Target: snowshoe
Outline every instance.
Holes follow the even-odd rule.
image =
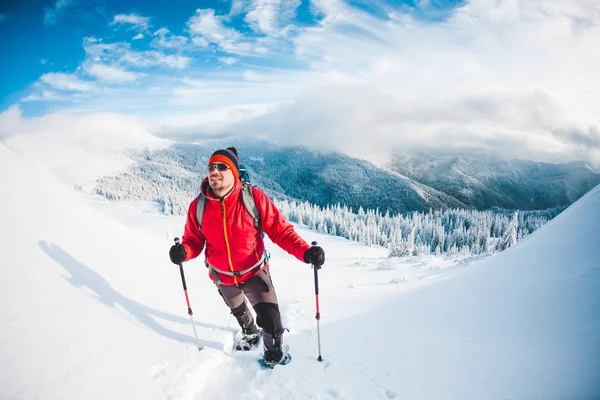
[[[268,360],[267,355],[266,353],[264,358],[259,360],[259,364],[264,368],[272,369],[277,365],[286,365],[290,363],[292,359],[292,358],[290,353],[286,353],[281,355],[281,358],[278,359],[278,361],[272,360]]]
[[[261,336],[259,331],[258,333],[252,334],[243,335],[234,346],[235,351],[249,351],[257,346]]]

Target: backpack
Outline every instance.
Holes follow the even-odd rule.
[[[241,163],[239,163],[239,167],[238,170],[239,174],[239,178],[242,183],[250,182],[250,179],[249,174],[245,165]]]
[[[252,190],[251,182],[245,181],[242,184],[241,196],[244,207],[247,211],[254,221],[254,226],[260,233],[263,238],[264,236],[261,225],[261,218],[260,213],[257,209]],[[202,233],[202,220],[206,204],[208,199],[200,193],[197,199],[197,219],[200,232]]]

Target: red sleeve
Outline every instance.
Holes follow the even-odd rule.
[[[186,258],[183,262],[196,258],[203,250],[205,243],[205,239],[199,229],[196,213],[197,211],[197,197],[191,203],[188,209],[187,217],[182,240],[182,245],[186,251]]]
[[[275,205],[263,191],[253,187],[253,193],[256,205],[260,213],[262,229],[274,243],[304,263],[303,255],[311,246],[297,234],[291,224],[287,222]]]

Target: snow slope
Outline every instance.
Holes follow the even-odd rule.
[[[19,399],[68,398],[120,398],[129,391],[142,398],[151,398],[159,394],[159,386],[146,377],[151,371],[140,371],[140,365],[151,367],[162,354],[177,353],[181,348],[179,341],[190,341],[186,336],[157,324],[154,317],[183,324],[188,322],[181,316],[165,311],[170,301],[159,303],[156,296],[168,288],[148,283],[145,277],[150,274],[155,282],[167,282],[172,274],[166,268],[155,268],[157,259],[164,258],[164,249],[157,248],[152,242],[138,239],[132,232],[96,212],[58,179],[39,165],[19,159],[0,144],[0,179],[3,189],[1,204],[2,238],[0,245],[2,264],[1,316],[2,368],[0,375],[1,398]],[[169,338],[159,349],[153,344],[157,336]]]
[[[342,355],[337,362],[343,365],[360,359],[362,371],[383,387],[391,388],[405,398],[507,399],[599,399],[600,392],[600,187],[596,187],[571,207],[524,241],[504,252],[479,262],[463,274],[445,282],[395,297],[387,306],[329,327],[330,335],[342,335],[358,325],[385,328],[360,330],[364,344],[351,353],[343,353],[343,344],[333,343],[331,351]],[[386,353],[391,357],[380,357]]]
[[[375,399],[600,398],[600,319],[598,315],[600,286],[600,188],[596,188],[555,220],[509,251],[467,266],[442,259],[386,260],[386,251],[299,229],[305,240],[317,240],[326,248],[328,261],[320,273],[323,363],[318,363],[314,310],[314,289],[311,269],[272,245],[272,272],[286,325],[290,330],[284,341],[295,357],[290,365],[262,371],[256,362],[259,353],[232,354],[230,350],[238,327],[207,277],[201,259],[186,264],[186,277],[203,351],[196,350],[177,268],[169,262],[167,252],[172,240],[165,236],[167,228],[176,234],[183,229],[183,219],[104,206],[95,208],[40,164],[21,158],[0,144],[0,221],[2,226],[0,298],[1,342],[0,398],[21,399],[311,399]]]
[[[152,127],[138,118],[116,114],[94,114],[80,115],[56,114],[23,120],[16,110],[10,110],[0,116],[0,136],[4,145],[21,156],[26,156],[41,162],[65,182],[79,186],[86,190],[93,189],[97,178],[125,170],[133,161],[130,152],[145,149],[156,149],[170,146],[174,142],[159,138],[148,132]]]

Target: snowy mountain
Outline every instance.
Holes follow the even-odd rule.
[[[441,209],[465,206],[453,198],[408,178],[377,167],[371,163],[337,153],[320,153],[301,147],[282,147],[260,143],[240,147],[239,152],[245,155],[247,166],[264,179],[268,178],[278,184],[288,196],[322,206],[340,203],[353,208],[388,210],[392,213],[402,213],[410,211],[426,211],[430,209]]]
[[[526,210],[543,209],[571,204],[600,182],[600,172],[593,171],[584,162],[574,162],[563,164],[552,164],[523,160],[504,160],[482,150],[473,149],[440,151],[428,149],[427,151],[408,153],[395,153],[390,165],[391,169],[414,180],[452,196],[468,206],[480,209],[495,207]]]
[[[600,253],[600,186],[594,189],[558,217],[510,250],[478,262],[458,262],[438,257],[389,259],[384,249],[368,247],[298,228],[305,240],[318,240],[327,252],[327,262],[320,273],[322,363],[316,362],[317,350],[312,270],[272,245],[272,272],[286,325],[290,330],[284,341],[295,357],[289,366],[260,370],[257,353],[237,354],[230,352],[237,326],[207,276],[201,259],[185,264],[186,276],[198,332],[204,350],[199,352],[195,346],[177,267],[169,263],[167,252],[172,240],[166,237],[167,228],[177,235],[183,228],[183,218],[142,212],[116,203],[90,204],[89,199],[71,189],[41,164],[18,156],[0,143],[0,184],[4,190],[0,202],[2,277],[0,281],[2,361],[0,397],[14,399],[47,398],[76,399],[337,399],[409,398],[414,399],[596,398],[600,397]]]
[[[224,139],[207,140],[197,145],[177,143],[154,136],[152,127],[147,127],[135,118],[109,114],[97,114],[76,119],[58,115],[17,125],[18,129],[1,140],[13,152],[43,163],[65,182],[89,192],[95,191],[110,199],[148,200],[160,203],[167,213],[183,213],[191,196],[198,193],[198,185],[204,174],[204,165],[214,149],[234,145],[239,148],[241,160],[250,168],[253,182],[275,198],[298,199],[322,206],[340,204],[357,209],[378,209],[383,212],[401,213],[452,208],[469,208],[486,209],[494,206],[509,209],[543,209],[560,205],[569,205],[600,181],[600,175],[580,163],[562,164],[546,164],[527,161],[504,161],[474,150],[459,154],[439,152],[396,156],[390,170],[339,153],[319,152],[300,147],[286,147],[241,136]]]
[[[98,193],[111,199],[129,200],[133,199],[159,202],[167,213],[184,214],[190,197],[198,193],[199,183],[204,176],[204,166],[213,150],[234,144],[238,149],[241,160],[249,168],[252,182],[264,190],[273,198],[301,200],[321,206],[340,204],[351,208],[356,212],[360,207],[395,214],[416,211],[442,210],[450,208],[466,208],[487,209],[494,208],[531,210],[568,206],[600,182],[600,174],[588,169],[584,163],[547,164],[521,160],[504,161],[481,152],[460,155],[436,152],[413,155],[396,155],[390,169],[380,168],[366,161],[331,152],[318,152],[302,147],[286,147],[260,141],[238,139],[200,144],[177,144],[168,148],[146,151],[137,157],[137,162],[124,172],[103,177],[97,187]]]
[[[337,153],[319,153],[300,147],[283,147],[263,142],[248,144],[235,143],[242,161],[248,168],[253,183],[275,198],[291,198],[309,202],[320,206],[340,204],[353,208],[388,210],[393,213],[402,213],[412,211],[426,211],[430,209],[465,208],[463,204],[452,197],[393,172],[379,168],[368,162],[356,159]],[[178,144],[168,148],[144,153],[139,159],[138,164],[128,172],[111,177],[106,177],[100,182],[99,193],[110,198],[123,199],[135,198],[168,203],[181,214],[185,211],[191,197],[198,193],[199,183],[205,175],[205,166],[214,149],[228,145],[211,143],[210,147],[190,144]],[[148,190],[139,190],[140,185],[145,182]]]

